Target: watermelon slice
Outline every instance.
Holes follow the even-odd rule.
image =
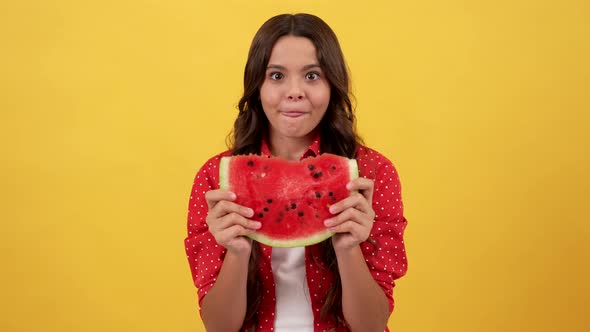
[[[276,157],[249,155],[223,157],[220,162],[220,188],[232,191],[237,195],[236,203],[254,209],[254,216],[250,219],[262,222],[262,227],[249,237],[259,242],[275,247],[294,247],[310,245],[323,241],[333,235],[322,222],[331,217],[329,206],[349,196],[351,192],[346,189],[346,184],[358,176],[358,166],[355,160],[331,154],[323,154],[317,157],[309,158],[296,162],[289,161]]]

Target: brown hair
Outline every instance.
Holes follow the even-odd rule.
[[[239,113],[232,132],[228,137],[228,145],[234,155],[251,153],[260,154],[261,143],[268,130],[269,124],[261,105],[259,93],[265,78],[266,69],[274,44],[283,36],[295,36],[308,38],[315,46],[319,63],[329,82],[331,92],[329,105],[318,127],[321,138],[319,150],[323,153],[332,153],[354,159],[357,148],[362,141],[356,132],[352,103],[348,70],[336,35],[328,25],[318,17],[310,14],[283,14],[271,18],[263,24],[254,37],[249,52],[244,74],[244,93],[238,104]],[[328,292],[321,313],[322,319],[332,318],[337,322],[343,322],[341,303],[341,286],[337,263],[331,238],[322,243],[323,255],[317,259],[323,260],[335,276],[334,283]],[[257,270],[260,255],[258,245],[254,242],[249,264],[247,309],[245,323],[256,323],[256,313],[262,297],[261,285]]]

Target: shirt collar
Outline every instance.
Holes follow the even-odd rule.
[[[320,137],[319,133],[317,133],[314,138],[312,142],[305,151],[301,159],[318,156],[320,155]],[[264,137],[261,143],[261,154],[270,156],[272,155],[269,148],[266,137],[265,139]]]

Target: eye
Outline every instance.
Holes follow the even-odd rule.
[[[271,73],[270,73],[269,77],[271,78],[269,79],[275,80],[279,80],[283,78],[284,77],[282,73],[278,72],[273,72]]]
[[[311,72],[306,74],[306,79],[314,81],[319,79],[320,78],[320,74],[316,72]]]

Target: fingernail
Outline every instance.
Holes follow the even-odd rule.
[[[347,183],[346,188],[349,190],[353,189],[352,188],[352,183],[348,182],[350,183]]]
[[[250,208],[248,208],[246,212],[247,212],[247,215],[251,217],[252,215],[253,217],[254,211]]]
[[[332,219],[327,219],[324,221],[324,224],[326,227],[330,227],[332,225],[331,220]]]
[[[337,209],[332,206],[329,207],[329,212],[333,214],[335,213],[336,210]]]
[[[253,222],[253,227],[257,229],[258,229],[260,228],[262,224],[259,222]]]
[[[230,193],[231,199],[234,200],[237,198],[237,197],[235,193]]]

